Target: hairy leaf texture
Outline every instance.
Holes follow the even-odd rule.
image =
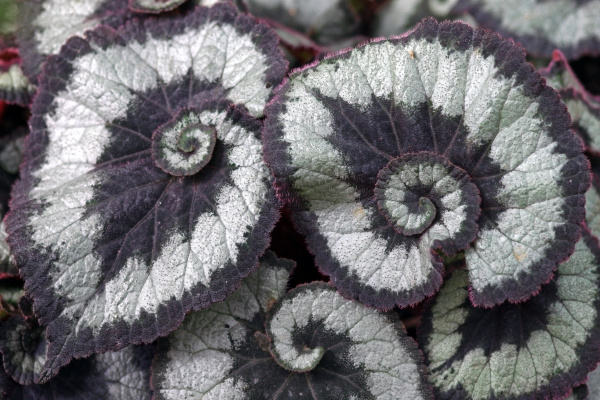
[[[294,72],[286,83],[276,89],[277,97],[268,105],[265,132],[265,159],[274,172],[279,197],[292,208],[294,221],[305,237],[318,265],[343,295],[382,309],[413,304],[434,293],[441,286],[444,266],[440,254],[451,255],[464,251],[470,279],[472,300],[476,305],[489,306],[507,301],[525,301],[550,279],[558,263],[568,257],[579,237],[579,223],[584,219],[584,194],[590,182],[589,164],[582,152],[582,143],[569,128],[569,116],[557,93],[545,84],[537,72],[525,61],[523,48],[487,30],[475,30],[460,22],[439,23],[429,18],[409,33],[398,38],[376,40]]]
[[[278,205],[268,168],[264,165],[260,137],[261,123],[254,118],[260,116],[274,86],[281,80],[286,67],[278,49],[275,33],[249,16],[241,15],[230,5],[218,5],[210,9],[201,7],[181,18],[167,17],[132,21],[116,31],[105,26],[69,40],[58,56],[50,56],[41,79],[40,95],[36,97],[20,180],[14,188],[11,215],[7,217],[7,229],[11,246],[42,325],[47,328],[48,356],[41,379],[42,383],[72,359],[107,350],[117,350],[129,344],[147,343],[174,330],[191,309],[204,309],[228,296],[255,267],[269,242],[269,234],[278,216]]]

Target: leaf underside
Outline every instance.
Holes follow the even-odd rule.
[[[46,95],[37,97],[31,122],[32,130],[19,180],[14,189],[11,216],[7,216],[9,239],[42,326],[47,326],[48,358],[40,379],[43,383],[74,357],[123,348],[128,344],[147,343],[174,330],[189,310],[207,308],[211,303],[223,300],[257,264],[268,243],[269,234],[278,216],[278,203],[273,190],[269,171],[263,161],[260,134],[261,123],[253,117],[260,116],[274,86],[281,80],[286,68],[273,32],[249,16],[239,15],[232,5],[218,5],[210,9],[198,8],[184,17],[134,20],[116,31],[104,26],[86,33],[86,39],[72,37],[58,56],[50,56],[40,81],[41,89]],[[191,176],[174,176],[160,168],[152,151],[153,132],[190,107],[202,124],[217,133],[209,162]],[[180,163],[193,150],[185,144],[171,161]]]
[[[429,18],[402,38],[374,41],[297,71],[277,91],[276,99],[266,109],[265,158],[274,173],[279,197],[292,208],[294,221],[306,238],[318,265],[343,295],[382,309],[413,304],[434,293],[442,283],[443,267],[437,251],[450,255],[465,250],[474,304],[485,306],[527,299],[549,280],[556,265],[572,252],[584,214],[584,194],[589,185],[589,167],[579,139],[570,131],[566,107],[525,60],[522,47],[487,30],[474,30],[463,23],[438,23]],[[396,231],[379,207],[375,189],[380,171],[393,160],[419,152],[434,153],[464,172],[477,187],[481,200],[477,239],[460,236],[468,219],[466,209],[474,203],[456,191],[436,200],[451,205],[452,212],[438,212],[430,227],[421,234],[405,236]],[[432,188],[440,177],[432,173],[413,191],[433,201]],[[415,199],[399,196],[409,211]],[[408,173],[406,182],[418,181]]]
[[[582,382],[599,361],[600,335],[599,323],[600,299],[600,250],[597,240],[586,230],[569,260],[559,265],[555,280],[542,287],[540,294],[521,304],[504,304],[490,309],[474,308],[469,301],[467,275],[465,271],[455,271],[427,310],[418,336],[431,374],[430,380],[439,399],[536,399],[540,398],[559,399],[567,395],[573,386]]]

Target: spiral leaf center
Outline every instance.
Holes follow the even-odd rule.
[[[464,184],[474,186],[468,180],[467,176],[452,165],[442,156],[424,152],[404,155],[391,161],[379,173],[374,192],[380,212],[384,215],[394,229],[400,233],[407,236],[422,234],[430,228],[445,210],[452,209],[460,206],[461,191]],[[471,191],[476,192],[476,188],[470,187]]]
[[[173,176],[188,176],[199,172],[211,159],[216,141],[216,129],[211,126],[203,125],[199,113],[192,109],[183,109],[173,119],[160,127],[154,132],[152,140],[152,155],[157,166]]]

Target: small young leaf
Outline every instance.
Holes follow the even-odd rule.
[[[151,346],[130,346],[118,352],[111,352],[95,355],[88,359],[75,361],[46,384],[39,386],[39,380],[46,358],[47,344],[45,330],[39,326],[35,317],[16,315],[0,325],[0,347],[5,371],[18,383],[27,386],[14,388],[9,399],[20,398],[19,393],[25,399],[55,399],[54,394],[59,392],[64,399],[78,399],[83,393],[94,398],[119,400],[124,399],[151,399],[150,383],[150,365],[154,352]]]
[[[263,161],[260,131],[262,124],[252,116],[260,116],[274,86],[282,79],[286,66],[277,47],[276,34],[249,16],[238,14],[231,4],[198,9],[179,18],[169,17],[131,21],[116,31],[104,26],[86,33],[86,39],[72,37],[57,56],[49,57],[39,84],[42,95],[36,97],[20,180],[16,185],[7,222],[9,240],[42,324],[48,328],[48,359],[40,381],[45,381],[73,358],[150,341],[175,329],[191,309],[204,309],[229,295],[254,268],[268,244],[270,232],[279,214],[269,171]],[[208,132],[212,148],[198,145],[195,132]]]
[[[153,381],[157,399],[196,399],[218,397],[230,399],[352,399],[431,399],[430,391],[415,343],[407,337],[397,317],[379,313],[358,303],[344,299],[332,288],[322,282],[305,285],[283,295],[289,267],[269,256],[274,260],[262,263],[258,270],[245,279],[242,287],[224,302],[213,305],[209,310],[192,313],[180,328],[167,338],[159,340],[160,349],[153,365]],[[267,329],[265,334],[265,316]]]
[[[525,60],[522,47],[487,30],[475,30],[460,22],[439,23],[429,18],[404,37],[375,41],[331,57],[291,74],[290,79],[277,90],[277,97],[268,105],[265,132],[265,158],[274,172],[279,197],[291,206],[294,218],[320,268],[343,295],[382,309],[412,304],[435,292],[442,283],[443,266],[439,251],[449,256],[464,250],[475,304],[489,306],[506,301],[523,301],[536,292],[541,284],[549,280],[556,265],[570,254],[579,236],[579,224],[584,218],[584,194],[589,186],[589,164],[582,152],[582,143],[569,129],[569,116],[555,91],[544,85],[542,79]],[[396,178],[411,190],[389,188],[390,197],[384,194],[383,172],[408,157],[438,157],[434,167],[424,162],[412,173],[407,170]],[[414,224],[407,233],[401,224]],[[435,209],[435,217],[424,216]]]
[[[597,240],[585,230],[570,259],[559,265],[555,280],[542,287],[541,293],[521,304],[505,304],[489,309],[472,307],[469,300],[467,272],[463,270],[455,271],[425,313],[419,337],[431,375],[430,380],[439,399],[521,399],[560,399],[567,395],[573,385],[581,383],[589,371],[594,368],[600,359],[600,250]]]
[[[554,0],[550,1],[542,0],[509,0],[505,1],[489,0],[460,0],[453,11],[470,13],[481,26],[493,29],[522,43],[530,54],[540,57],[551,57],[553,49],[560,49],[568,59],[575,59],[586,53],[600,54],[600,0]]]

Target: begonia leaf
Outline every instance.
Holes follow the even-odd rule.
[[[16,266],[14,258],[11,253],[10,248],[7,241],[7,234],[4,221],[0,222],[0,278],[7,275],[10,276],[18,276],[18,269]]]
[[[46,358],[47,344],[45,330],[40,326],[34,316],[14,315],[0,325],[0,351],[2,355],[4,369],[19,385],[28,385],[22,389],[23,397],[28,398],[42,399],[52,395],[58,384],[70,382],[69,386],[75,386],[78,390],[59,389],[61,393],[65,393],[67,398],[75,399],[83,394],[97,396],[98,399],[147,399],[151,398],[150,377],[150,365],[154,352],[152,346],[130,346],[118,352],[111,352],[95,355],[87,360],[80,360],[73,363],[76,368],[67,367],[45,385],[39,385],[39,380]]]
[[[572,88],[559,90],[559,93],[562,100],[567,106],[571,119],[573,128],[576,132],[583,140],[586,146],[586,150],[592,153],[600,154],[600,103],[597,104],[590,102],[585,94]]]
[[[592,176],[592,184],[589,189],[586,193],[586,202],[585,206],[586,212],[586,222],[592,234],[593,234],[597,237],[600,237],[600,177],[594,172]]]
[[[178,7],[182,4],[188,0],[129,0],[129,6],[132,11],[146,13],[159,13],[163,12],[170,11]]]
[[[458,0],[391,0],[377,11],[375,22],[374,33],[375,36],[387,36],[401,34],[409,30],[417,23],[426,17],[434,16],[438,18],[448,18],[457,1]]]
[[[573,394],[565,400],[594,400],[600,398],[600,369],[596,367],[596,369],[588,374],[588,377],[585,385],[580,385],[586,388],[577,387],[573,389]]]
[[[39,382],[39,375],[43,368],[46,359],[47,343],[45,339],[45,332],[44,328],[39,326],[35,317],[27,322],[22,315],[16,315],[11,317],[0,325],[0,351],[3,356],[3,363],[5,371],[18,383],[24,385],[28,385]]]
[[[10,400],[76,400],[87,399],[120,400],[130,399],[141,400],[149,400],[153,397],[150,385],[150,367],[154,351],[151,345],[143,345],[139,346],[130,346],[120,351],[94,355],[86,359],[77,360],[63,369],[60,373],[47,383],[43,384],[20,385],[5,375],[0,385],[4,393],[3,399]]]
[[[349,0],[243,0],[246,9],[257,17],[270,19],[306,35],[321,44],[327,44],[344,39],[356,33],[360,21]]]
[[[429,18],[408,34],[398,38],[376,40],[297,71],[276,91],[277,97],[268,105],[265,132],[265,159],[274,172],[279,197],[291,207],[295,220],[319,266],[343,295],[382,309],[413,304],[434,293],[442,283],[443,266],[440,252],[448,256],[464,250],[475,304],[488,306],[505,301],[523,301],[537,291],[541,284],[549,280],[556,265],[570,255],[579,236],[579,223],[584,219],[584,195],[590,181],[589,164],[582,152],[582,143],[569,129],[569,117],[556,92],[547,86],[526,60],[521,46],[488,30],[475,30],[460,22],[439,23]],[[402,220],[416,222],[435,207],[435,218],[417,223],[418,229],[403,233]]]
[[[573,88],[580,92],[584,93],[588,96],[592,96],[587,91],[571,67],[568,61],[564,55],[560,50],[554,50],[552,54],[552,58],[548,66],[539,70],[540,74],[546,79],[546,83],[557,91],[564,89]]]
[[[469,300],[467,272],[462,269],[454,272],[424,315],[418,338],[431,374],[430,379],[438,399],[521,399],[563,399],[573,386],[582,382],[589,371],[595,368],[600,358],[600,250],[597,240],[585,230],[570,259],[559,265],[555,280],[542,287],[540,294],[521,304],[505,304],[489,309],[473,307]]]
[[[252,117],[261,115],[272,88],[286,71],[274,33],[251,17],[239,14],[232,6],[224,4],[209,8],[198,8],[184,17],[134,20],[116,31],[103,26],[87,33],[85,39],[75,37],[69,40],[58,56],[49,57],[40,81],[40,96],[36,97],[20,180],[15,185],[7,227],[9,241],[42,325],[47,327],[48,356],[41,383],[74,357],[123,348],[128,344],[147,343],[176,329],[190,309],[203,309],[229,295],[256,266],[269,241],[269,234],[278,216],[278,206],[268,169],[263,161],[260,131],[262,124]],[[201,144],[207,137],[216,138],[211,151]],[[196,162],[204,163],[198,172]]]
[[[344,299],[325,283],[305,284],[284,295],[290,265],[268,255],[259,268],[244,280],[240,289],[222,303],[215,304],[210,309],[189,314],[181,328],[166,338],[159,340],[159,350],[153,365],[153,382],[157,399],[204,399],[208,398],[253,399],[431,399],[431,390],[426,381],[420,355],[413,340],[409,339],[396,316],[381,314],[358,303]],[[312,352],[317,352],[317,359],[308,367],[304,361]]]
[[[562,100],[567,106],[572,122],[572,127],[585,142],[587,150],[596,154],[600,154],[600,100],[588,92],[579,80],[569,65],[567,60],[559,50],[554,50],[553,57],[548,67],[540,70],[540,74],[546,79],[547,84],[557,90],[560,95]]]
[[[560,49],[568,59],[574,59],[589,53],[600,54],[600,4],[600,0],[509,0],[505,1],[487,0],[460,0],[453,10],[457,12],[468,12],[473,16],[480,26],[493,29],[522,43],[529,53],[539,57],[551,57],[553,50]]]
[[[37,83],[37,78],[43,62],[48,55],[58,54],[63,44],[73,35],[82,36],[86,30],[95,28],[100,25],[108,25],[116,28],[132,16],[128,7],[128,0],[24,0],[18,2],[17,33],[23,60],[23,71],[33,83]]]

